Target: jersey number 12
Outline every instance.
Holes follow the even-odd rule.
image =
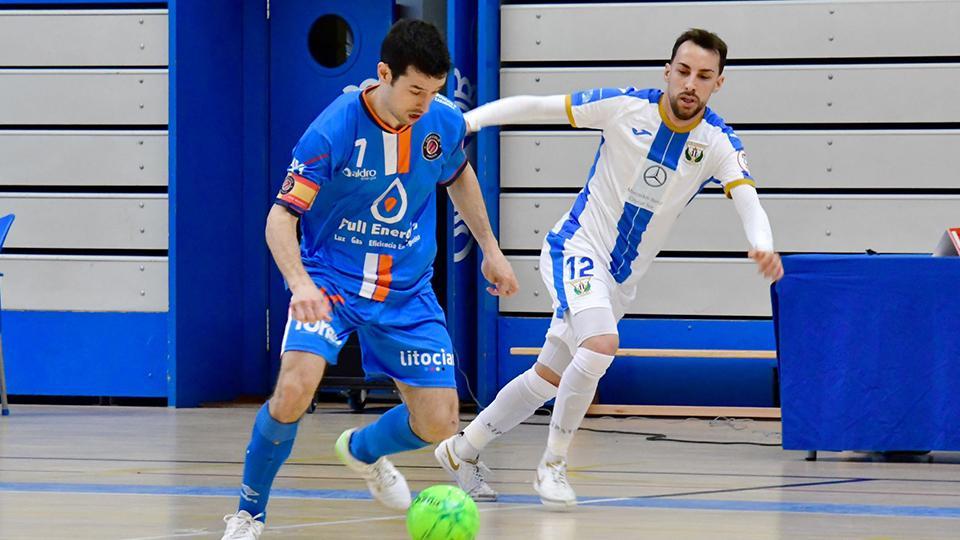
[[[569,279],[584,278],[593,276],[592,272],[594,265],[592,259],[585,257],[569,257],[565,263],[569,268]],[[579,267],[579,277],[577,275],[578,265]],[[577,263],[579,258],[579,266]]]

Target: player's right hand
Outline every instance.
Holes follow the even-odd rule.
[[[322,320],[328,322],[332,320],[330,303],[325,294],[312,282],[309,282],[292,288],[292,297],[290,303],[290,312],[294,319],[306,324],[312,324]]]
[[[755,261],[758,266],[760,274],[772,281],[776,281],[783,277],[784,272],[780,255],[774,252],[752,250],[748,252],[748,256]]]
[[[488,293],[494,296],[505,297],[510,297],[517,293],[519,289],[519,284],[512,267],[510,263],[498,248],[484,251],[481,267],[481,273],[492,285],[487,287]]]

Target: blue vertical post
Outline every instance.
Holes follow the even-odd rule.
[[[477,105],[496,100],[499,96],[500,24],[499,16],[500,0],[478,0],[477,22],[478,27]],[[498,358],[497,354],[498,334],[498,300],[486,293],[484,283],[478,285],[477,359],[478,397],[483,405],[492,401],[497,391]],[[477,143],[479,176],[481,187],[494,232],[499,238],[499,128],[486,128],[479,133]]]
[[[242,320],[242,334],[241,355],[236,368],[240,375],[239,394],[264,395],[271,391],[273,374],[270,370],[267,342],[267,319],[269,266],[271,262],[264,238],[265,221],[272,201],[270,189],[281,172],[268,170],[269,129],[268,28],[264,5],[258,2],[242,2],[242,98],[243,146],[241,156],[242,175],[241,220],[239,227],[242,240],[241,266],[243,295],[239,300]]]
[[[235,158],[243,148],[241,38],[242,12],[233,0],[186,1],[171,0],[169,4],[169,171],[169,239],[168,405],[176,407],[195,407],[206,401],[234,400],[240,383],[235,360],[240,357],[242,319],[238,314],[244,291],[240,272],[243,247],[237,228],[241,220],[241,191],[235,183],[244,176],[241,161]]]
[[[446,243],[446,307],[448,327],[457,355],[458,366],[457,383],[460,399],[466,400],[477,391],[476,330],[477,310],[476,306],[477,270],[477,246],[465,223],[448,198],[446,226],[449,232]],[[464,113],[476,106],[477,44],[476,0],[447,0],[447,42],[451,51],[454,69],[448,78],[447,94]],[[476,166],[476,145],[474,137],[468,137],[466,150],[469,159]]]

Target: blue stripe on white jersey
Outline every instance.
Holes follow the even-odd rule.
[[[704,188],[709,184],[714,183],[720,185],[722,184],[718,179],[714,177],[710,177],[702,182],[700,186],[694,194],[690,198],[685,205],[687,206],[691,203],[696,196],[701,193]]]
[[[623,283],[632,273],[632,264],[638,254],[638,248],[644,232],[653,216],[651,211],[637,207],[629,202],[625,202],[622,214],[617,224],[618,235],[611,256],[610,271],[615,280],[619,283]],[[661,123],[647,157],[647,161],[655,163],[676,171],[680,158],[690,133],[675,133],[665,123]]]
[[[730,127],[725,124],[724,119],[710,109],[708,107],[704,116],[704,121],[710,125],[720,128],[722,132],[726,135],[734,150],[740,153],[745,149],[741,140]],[[747,179],[752,179],[752,176],[748,170],[741,169],[743,177]]]
[[[629,203],[625,203],[623,212],[617,225],[618,234],[615,246],[611,255],[610,273],[618,283],[622,283],[628,278],[632,271],[632,263],[638,254],[638,249],[642,236],[654,214]]]
[[[626,93],[631,96],[649,101],[650,103],[657,104],[663,92],[661,90],[653,88],[641,89],[631,89]]]
[[[683,148],[689,136],[689,132],[681,133],[676,133],[670,130],[665,124],[661,124],[656,135],[647,158],[650,161],[663,165],[668,168],[676,171]]]
[[[722,117],[707,107],[703,120],[710,125],[721,128],[722,132],[727,136],[735,151],[740,151],[744,149],[742,142],[740,139],[730,127],[726,125]]]
[[[602,136],[593,163],[588,174],[588,178],[583,189],[578,196],[566,220],[557,233],[551,232],[547,234],[547,241],[550,247],[550,252],[553,270],[553,279],[559,305],[556,313],[556,317],[561,317],[568,307],[563,281],[563,259],[564,245],[581,227],[579,218],[588,202],[590,182],[594,176],[604,142]]]
[[[622,96],[628,91],[632,90],[632,88],[625,89],[613,88],[601,88],[599,89],[593,89],[575,93],[571,95],[571,105],[577,106],[602,100]]]

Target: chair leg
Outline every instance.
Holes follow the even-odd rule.
[[[5,372],[3,358],[2,335],[0,333],[0,416],[8,416],[9,414],[8,402],[6,389]]]

